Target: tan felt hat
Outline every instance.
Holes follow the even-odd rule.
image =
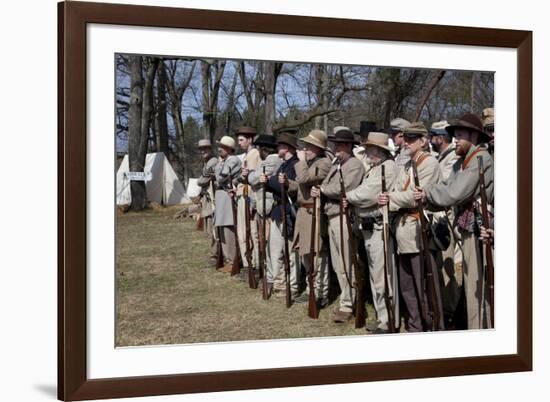
[[[321,130],[315,129],[311,131],[310,131],[308,135],[300,140],[304,143],[310,144],[320,148],[325,149],[327,145],[327,136],[325,132]]]
[[[231,137],[227,136],[223,136],[217,143],[219,145],[221,145],[232,149],[235,150],[235,140]]]
[[[210,140],[207,139],[203,139],[198,141],[198,148],[209,148],[211,147],[211,143]]]
[[[369,146],[373,146],[381,148],[389,152],[391,152],[391,148],[389,146],[389,135],[385,133],[379,132],[370,132],[368,138],[368,140],[361,145],[364,147]]]
[[[412,122],[411,124],[406,127],[404,131],[404,135],[407,137],[427,137],[428,135],[428,131],[422,122]]]

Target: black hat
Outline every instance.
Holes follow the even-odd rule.
[[[463,116],[455,122],[449,126],[445,128],[450,135],[454,137],[455,129],[460,128],[477,132],[481,135],[481,142],[487,142],[491,139],[484,130],[482,121],[480,117],[472,113],[468,113]]]
[[[338,143],[346,143],[357,144],[357,141],[356,141],[353,133],[349,130],[344,129],[336,132],[334,136],[329,136],[327,140],[333,142]]]
[[[355,131],[355,134],[359,134],[362,137],[367,137],[370,132],[374,132],[378,131],[376,126],[376,122],[372,121],[361,121],[359,131]]]
[[[277,143],[274,136],[272,135],[258,135],[255,140],[253,144],[257,146],[260,146],[268,148],[275,149],[277,148]]]
[[[284,144],[293,147],[294,149],[298,149],[298,144],[297,142],[298,140],[296,136],[291,134],[285,130],[285,131],[281,132],[278,137],[277,140],[277,144]]]

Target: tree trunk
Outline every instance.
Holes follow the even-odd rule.
[[[470,113],[474,113],[475,109],[475,91],[477,79],[477,74],[476,72],[472,72],[471,80],[470,93]]]
[[[438,84],[445,74],[447,72],[444,70],[437,70],[433,72],[433,75],[424,93],[418,102],[416,108],[415,113],[415,117],[412,121],[419,121],[422,111],[424,107],[429,99],[432,92]]]
[[[214,144],[216,131],[216,117],[218,109],[218,97],[226,61],[217,61],[207,60],[201,62],[202,92],[202,108],[203,114],[202,118],[203,122],[203,137],[210,140],[211,143]],[[215,77],[212,77],[212,66],[214,69]]]
[[[144,169],[146,155],[140,148],[142,141],[141,137],[142,131],[143,88],[142,65],[142,60],[141,56],[129,56],[129,65],[131,73],[130,103],[128,117],[128,143],[129,171],[134,172],[142,172]],[[146,205],[146,190],[144,181],[133,181],[130,183],[131,195],[131,209],[137,211],[144,209]]]
[[[317,84],[316,88],[317,94],[317,103],[321,105],[326,111],[329,107],[328,102],[328,97],[329,83],[327,66],[321,64],[316,66]],[[326,114],[315,117],[314,124],[316,129],[320,129],[326,132],[328,124],[328,116]]]
[[[164,62],[160,61],[158,69],[157,94],[158,102],[156,117],[156,147],[158,152],[162,152],[168,157],[169,153],[168,130],[167,119],[166,96],[166,85],[167,79]]]
[[[264,133],[267,135],[273,135],[273,129],[275,122],[275,103],[274,99],[275,83],[275,63],[271,62],[264,62],[264,85],[265,107],[265,129]]]

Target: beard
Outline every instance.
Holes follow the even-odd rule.
[[[472,145],[471,143],[457,143],[456,150],[456,154],[460,156],[464,156],[467,154],[470,149]]]

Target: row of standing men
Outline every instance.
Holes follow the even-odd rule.
[[[240,276],[249,279],[250,286],[262,280],[264,298],[282,296],[296,303],[309,302],[309,315],[315,319],[319,310],[329,304],[330,272],[335,272],[340,291],[338,304],[331,314],[334,323],[345,323],[355,315],[356,328],[364,321],[364,287],[367,276],[377,318],[367,321],[367,330],[377,333],[400,331],[403,316],[405,330],[413,332],[456,328],[461,318],[468,330],[493,327],[493,280],[488,281],[487,263],[491,249],[482,245],[489,245],[492,223],[483,223],[483,207],[492,217],[494,120],[493,109],[485,109],[483,117],[468,113],[451,125],[445,121],[434,123],[429,130],[421,123],[395,118],[386,132],[376,130],[372,122],[362,122],[356,137],[348,127],[335,127],[330,137],[320,130],[312,130],[306,137],[298,139],[292,129],[279,132],[277,137],[257,134],[252,127],[241,127],[236,134],[238,145],[245,152],[237,157],[235,138],[226,135],[217,142],[218,156],[213,156],[210,141],[200,140],[198,146],[205,163],[200,179],[203,226],[210,236],[212,261],[222,271],[235,273],[235,261],[243,267]]]

